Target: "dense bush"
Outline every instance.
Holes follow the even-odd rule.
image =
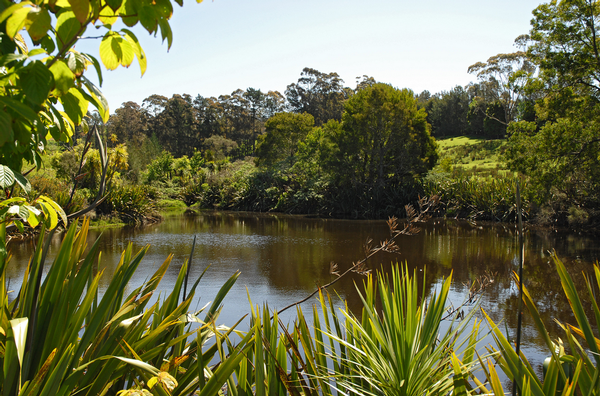
[[[151,187],[140,185],[117,185],[112,187],[108,194],[108,198],[98,206],[97,211],[99,214],[112,215],[117,215],[123,221],[127,223],[142,223],[157,217],[155,202],[150,198],[155,193]]]

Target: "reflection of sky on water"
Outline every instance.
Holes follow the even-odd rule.
[[[194,234],[197,238],[190,271],[190,279],[195,280],[209,267],[199,285],[192,308],[201,307],[214,298],[222,284],[238,270],[242,274],[226,298],[219,323],[232,324],[250,312],[249,296],[255,306],[268,304],[270,309],[280,308],[303,298],[318,287],[335,279],[329,272],[330,262],[338,263],[340,273],[365,256],[363,245],[368,238],[373,238],[373,244],[390,237],[385,222],[312,219],[294,216],[245,213],[205,212],[199,215],[167,218],[160,224],[138,229],[127,228],[90,231],[89,245],[101,235],[100,246],[102,257],[100,268],[105,271],[99,287],[104,291],[124,249],[131,243],[134,253],[146,246],[150,247],[129,287],[131,291],[151,277],[169,255],[173,254],[172,263],[159,288],[162,299],[171,291],[183,262],[189,257]],[[399,255],[382,254],[369,261],[371,268],[388,271],[392,262],[406,263],[410,272],[416,271],[420,286],[429,296],[452,271],[454,281],[450,293],[451,304],[458,307],[468,294],[468,285],[481,276],[493,274],[494,283],[484,291],[481,306],[502,329],[507,328],[513,338],[516,325],[517,288],[510,278],[511,272],[518,269],[518,249],[514,225],[477,225],[451,220],[433,220],[422,225],[420,234],[398,238]],[[567,301],[563,296],[549,251],[554,248],[576,279],[582,271],[590,272],[593,262],[600,258],[600,245],[594,237],[539,229],[526,231],[525,279],[527,286],[554,338],[560,335],[553,318],[573,323]],[[538,368],[546,355],[544,343],[538,336],[529,318],[524,315],[523,342],[525,353]],[[14,257],[7,271],[13,289],[17,288],[32,249],[32,243],[11,243],[10,249]],[[337,301],[336,293],[346,299],[350,308],[358,314],[361,304],[355,285],[362,285],[362,277],[353,274],[335,284],[332,294]],[[303,311],[310,317],[315,298],[302,305]],[[291,322],[295,316],[295,309],[290,309],[283,317],[284,322]],[[60,242],[57,238],[48,257],[51,261]],[[484,341],[491,342],[489,335]]]

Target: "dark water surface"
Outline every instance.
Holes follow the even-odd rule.
[[[194,279],[210,266],[197,291],[199,308],[213,299],[222,284],[236,271],[241,271],[240,278],[226,299],[219,323],[231,325],[250,311],[249,295],[254,305],[268,303],[272,310],[302,299],[317,287],[331,281],[330,262],[338,263],[340,273],[365,256],[364,244],[370,237],[375,245],[390,236],[385,221],[359,221],[303,218],[295,216],[232,212],[204,212],[200,214],[169,217],[159,224],[143,228],[106,229],[102,231],[90,230],[90,244],[100,236],[101,266],[106,271],[100,288],[106,286],[123,250],[130,242],[136,251],[147,245],[151,246],[133,282],[135,287],[148,279],[170,254],[174,255],[171,267],[162,282],[160,290],[168,293],[177,277],[178,270],[190,253],[194,234],[197,238],[190,277]],[[421,226],[421,232],[416,235],[399,237],[400,254],[381,254],[368,262],[371,268],[389,270],[393,261],[406,262],[411,271],[415,269],[426,292],[431,294],[453,271],[452,304],[459,305],[468,295],[468,285],[480,276],[494,274],[494,283],[485,290],[481,305],[496,322],[503,321],[513,337],[517,319],[517,289],[509,275],[518,268],[517,234],[513,225],[477,224],[453,220],[432,220]],[[538,229],[525,231],[525,277],[528,288],[555,339],[561,334],[553,319],[574,323],[549,251],[555,250],[584,291],[581,272],[591,273],[595,262],[600,258],[600,244],[597,237]],[[524,352],[537,367],[548,354],[542,339],[538,336],[531,320],[525,316],[522,340]],[[11,243],[9,248],[13,255],[7,274],[14,286],[19,284],[32,248],[31,243]],[[361,277],[354,274],[336,283],[334,289],[356,313],[360,311],[360,302],[354,284],[361,284]],[[284,320],[291,321],[295,313],[292,308]],[[314,301],[310,301],[303,305],[306,314]]]

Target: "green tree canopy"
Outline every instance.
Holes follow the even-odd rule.
[[[342,113],[344,100],[348,97],[349,91],[343,85],[344,81],[334,72],[326,74],[310,68],[304,68],[297,83],[289,84],[285,93],[290,109],[297,113],[306,113],[310,114],[314,117],[316,126],[319,126],[331,119],[340,120]]]
[[[273,117],[269,118],[265,124],[266,134],[260,136],[258,145],[256,151],[257,161],[259,165],[263,164],[269,166],[283,160],[289,161],[289,166],[293,165],[295,155],[298,149],[298,145],[308,134],[314,126],[314,120],[313,116],[307,113],[298,114],[294,113],[277,113]]]
[[[354,184],[374,186],[383,185],[389,182],[400,182],[414,179],[433,167],[438,158],[435,141],[430,135],[430,126],[426,120],[426,113],[424,109],[418,109],[414,93],[407,89],[397,89],[387,84],[377,83],[361,90],[345,102],[341,133],[336,138],[339,149],[337,165],[338,171]]]

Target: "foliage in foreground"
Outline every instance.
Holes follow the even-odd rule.
[[[234,274],[222,287],[212,304],[197,312],[188,312],[202,275],[187,292],[187,262],[183,265],[171,292],[162,301],[152,297],[169,266],[170,256],[146,283],[136,288],[128,285],[148,248],[135,253],[128,246],[101,298],[98,291],[101,273],[94,273],[98,257],[97,242],[85,254],[88,224],[85,220],[79,232],[73,224],[66,233],[52,266],[45,262],[50,243],[40,238],[16,295],[8,294],[6,272],[9,259],[5,244],[4,226],[0,231],[0,343],[0,389],[3,395],[95,395],[99,394],[216,395],[224,389],[231,395],[334,395],[339,394],[362,395],[452,395],[505,394],[497,372],[498,368],[517,383],[522,395],[598,395],[600,387],[600,342],[597,333],[600,311],[596,297],[600,274],[598,265],[594,266],[595,283],[586,277],[587,295],[580,297],[563,264],[555,257],[557,270],[578,325],[563,324],[567,346],[551,339],[529,294],[525,293],[524,302],[549,348],[550,362],[545,378],[540,380],[522,352],[518,358],[513,346],[488,316],[487,321],[497,343],[486,358],[476,350],[480,325],[471,312],[464,317],[447,315],[451,278],[444,280],[436,292],[428,296],[419,287],[417,276],[401,266],[394,266],[389,275],[382,273],[368,277],[360,294],[364,306],[361,315],[352,314],[347,307],[336,310],[330,297],[323,290],[308,316],[298,307],[297,318],[291,326],[282,323],[276,313],[252,307],[249,331],[233,333],[233,328],[216,325],[221,303],[239,274]],[[482,368],[487,381],[482,383],[476,374]]]
[[[6,270],[9,258],[6,251],[4,227],[0,234],[0,294],[3,298],[0,308],[0,337],[3,347],[1,353],[0,389],[3,395],[97,395],[124,389],[148,387],[153,383],[152,392],[157,395],[192,394],[199,389],[201,395],[216,394],[221,385],[220,379],[228,377],[244,355],[242,350],[234,347],[228,359],[221,344],[231,329],[215,325],[221,302],[239,274],[233,275],[223,286],[212,305],[203,311],[191,313],[189,311],[199,279],[181,300],[187,263],[183,265],[172,291],[163,301],[153,302],[153,294],[169,266],[171,255],[146,283],[126,293],[130,281],[148,248],[134,254],[131,246],[126,249],[104,294],[99,298],[99,281],[102,273],[93,273],[98,256],[97,242],[85,254],[88,223],[84,222],[80,230],[74,225],[70,227],[52,265],[45,262],[49,244],[40,239],[33,254],[17,295],[9,300],[6,285]],[[219,366],[210,366],[210,362],[217,357],[222,361]],[[243,339],[239,348],[248,344]],[[48,272],[42,281],[46,267]]]

